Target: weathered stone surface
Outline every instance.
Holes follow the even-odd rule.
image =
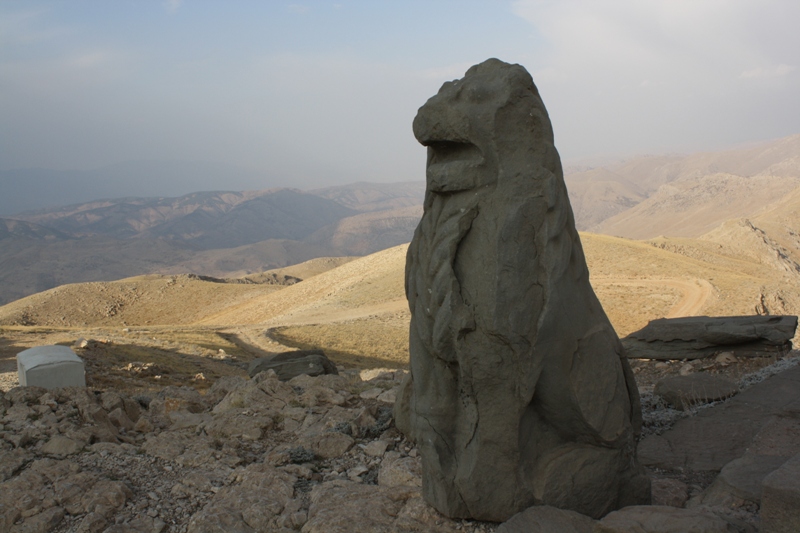
[[[661,397],[668,403],[677,409],[686,410],[697,405],[730,398],[739,392],[739,386],[730,379],[706,373],[697,373],[695,374],[666,377],[657,382],[654,389],[654,394]]]
[[[800,406],[800,366],[795,366],[743,391],[729,400],[711,408],[699,411],[696,415],[680,420],[668,431],[660,435],[650,435],[640,441],[638,449],[640,461],[647,466],[671,470],[720,471],[726,464],[744,455],[762,429],[775,420],[776,416],[786,418],[788,411],[797,411]],[[765,455],[779,455],[786,452],[774,453],[779,449],[791,449],[792,443],[770,432],[771,438],[763,440],[763,449],[754,453]],[[768,451],[771,447],[776,451]]]
[[[588,517],[573,511],[559,509],[551,506],[542,505],[531,507],[515,515],[496,529],[494,533],[548,533],[552,532],[565,533],[592,533],[595,521]]]
[[[797,316],[756,316],[716,317],[701,316],[697,317],[666,318],[650,321],[644,328],[625,337],[622,341],[629,358],[659,359],[663,360],[678,359],[701,359],[723,352],[736,356],[762,355],[766,352],[781,352],[790,350],[792,346],[791,341],[796,331],[798,320]]]
[[[302,529],[302,533],[441,533],[456,533],[458,530],[455,523],[444,518],[424,504],[417,488],[411,487],[394,487],[388,488],[371,486],[345,481],[331,481],[317,486],[312,490],[307,522]]]
[[[777,469],[787,461],[789,457],[759,455],[747,454],[728,463],[709,487],[697,498],[690,502],[693,505],[703,504],[713,506],[724,506],[728,507],[740,504],[740,502],[751,502],[757,504],[761,503],[762,483],[765,477]]]
[[[21,448],[17,448],[13,450],[0,450],[0,483],[10,478],[32,459],[32,454]]]
[[[688,499],[688,486],[680,480],[668,478],[653,479],[651,483],[652,505],[668,506],[682,508]]]
[[[188,525],[188,533],[215,533],[269,531],[278,531],[277,518],[284,510],[294,494],[293,484],[296,478],[264,464],[253,464],[245,469],[238,477],[238,484],[227,487],[218,492],[208,505],[193,516]]]
[[[55,435],[41,448],[41,452],[48,455],[63,456],[73,455],[79,452],[83,446],[82,443],[61,435]]]
[[[9,533],[46,533],[53,530],[64,518],[64,509],[57,507],[50,508],[28,518],[27,518],[23,524],[13,526],[9,529]]]
[[[413,125],[415,137],[428,148],[427,185],[423,215],[407,254],[406,290],[412,315],[410,337],[411,375],[399,392],[395,412],[398,427],[419,444],[423,463],[424,498],[445,515],[503,521],[537,501],[598,517],[620,506],[649,502],[649,480],[636,462],[635,437],[641,422],[637,388],[620,343],[590,285],[588,272],[569,202],[547,112],[528,73],[521,67],[492,59],[471,68],[463,79],[447,83],[419,111]]]
[[[225,379],[205,395],[172,386],[152,398],[143,395],[130,399],[126,393],[86,389],[18,389],[10,397],[0,393],[1,404],[19,411],[19,417],[5,412],[0,422],[0,531],[74,531],[82,533],[155,533],[169,530],[214,531],[300,531],[309,520],[309,495],[312,489],[333,480],[350,480],[340,496],[348,499],[348,505],[331,505],[323,514],[335,517],[336,529],[320,517],[311,525],[326,533],[347,532],[366,515],[376,519],[366,522],[364,531],[382,531],[371,527],[385,519],[387,532],[479,533],[487,528],[445,518],[421,499],[418,450],[392,427],[391,409],[373,400],[364,401],[351,393],[361,388],[357,375],[299,376],[290,382],[281,382],[272,370],[250,379]],[[113,418],[130,417],[126,402],[141,401],[141,409],[133,432],[118,430],[119,442],[100,442],[92,436],[100,424],[114,429]],[[47,442],[57,436],[73,440],[82,447],[66,460],[47,456]],[[305,408],[300,400],[310,391],[320,401],[332,394],[347,397],[347,407],[337,406],[326,400]],[[374,501],[393,514],[372,513],[366,508]],[[384,389],[397,381],[374,378]],[[301,447],[310,441],[316,445],[316,452]],[[374,484],[389,480],[393,487]],[[386,450],[391,451],[384,469]]]
[[[304,374],[311,376],[316,376],[326,374],[338,374],[336,367],[325,355],[322,350],[299,350],[283,352],[269,357],[254,359],[248,367],[248,374],[252,377],[261,372],[268,370],[274,370],[281,381],[287,381],[297,376]]]
[[[715,515],[707,509],[679,509],[667,506],[632,506],[610,513],[595,525],[594,533],[725,533],[729,532],[728,523]]]
[[[313,451],[317,456],[328,459],[338,457],[347,452],[354,444],[354,439],[348,435],[337,432],[326,432],[314,435],[303,440],[303,444],[309,449]]]
[[[762,487],[761,518],[761,533],[795,533],[800,531],[800,453],[786,462],[779,468],[770,474],[764,479]]]
[[[378,476],[378,484],[381,486],[391,487],[400,486],[421,486],[421,471],[419,459],[410,457],[402,457],[400,453],[396,452],[388,452],[383,459]]]
[[[759,431],[748,448],[749,453],[759,455],[780,456],[788,458],[800,453],[800,410],[794,409],[779,414],[769,419]]]

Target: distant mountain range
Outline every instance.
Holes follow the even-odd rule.
[[[193,192],[189,194],[143,197],[131,194],[106,200],[101,178],[76,178],[71,182],[96,187],[97,200],[68,205],[72,198],[61,176],[20,186],[20,178],[0,173],[0,213],[7,213],[11,204],[21,208],[39,185],[39,204],[61,200],[59,206],[21,212],[0,218],[0,304],[65,283],[112,280],[148,273],[191,273],[222,277],[244,276],[305,261],[315,257],[365,255],[410,241],[422,211],[424,181],[386,184],[362,183],[305,191],[284,188],[241,192]],[[565,167],[565,175],[578,229],[628,238],[698,237],[707,233],[706,241],[765,242],[774,253],[788,257],[787,269],[800,260],[800,218],[796,207],[800,201],[800,135],[731,150],[687,155],[647,156],[595,166]],[[159,178],[138,165],[122,166],[120,171],[146,174],[131,191]],[[201,181],[178,182],[169,187],[186,187]],[[245,172],[236,179],[248,180]]]
[[[241,276],[299,263],[316,257],[362,255],[407,242],[419,219],[424,188],[423,182],[387,184],[362,183],[307,192],[289,188],[242,192],[200,192],[177,197],[142,198],[132,197],[97,201],[18,214],[12,218],[0,218],[0,304],[66,283],[113,280],[146,273],[192,273],[216,276]]]
[[[129,161],[90,170],[58,170],[35,168],[16,169],[0,171],[0,217],[7,217],[28,211],[51,208],[109,198],[162,196],[175,197],[199,191],[212,191],[221,189],[219,183],[225,183],[225,188],[231,190],[250,190],[263,189],[278,181],[258,172],[223,163],[176,161]]]

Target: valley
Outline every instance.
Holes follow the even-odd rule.
[[[108,200],[30,213],[1,225],[0,285],[5,303],[0,309],[0,354],[6,381],[14,379],[13,356],[22,348],[45,342],[73,342],[78,338],[107,340],[97,346],[125,346],[126,364],[151,362],[165,369],[158,379],[168,376],[201,387],[191,379],[201,372],[208,380],[227,371],[240,372],[250,359],[290,348],[323,348],[338,365],[362,367],[407,367],[409,314],[404,295],[405,249],[421,212],[422,183],[392,184],[356,184],[306,192],[282,189],[236,193],[199,193],[178,198]],[[655,318],[693,315],[800,314],[800,187],[800,135],[784,139],[720,153],[640,158],[599,168],[568,168],[567,180],[594,289],[619,336],[625,336]],[[150,349],[178,355],[176,368],[165,354],[150,361]]]

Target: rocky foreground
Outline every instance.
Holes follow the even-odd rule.
[[[393,427],[392,406],[404,371],[353,371],[315,377],[302,375],[283,383],[271,369],[249,378],[221,377],[204,396],[190,388],[167,387],[153,396],[129,396],[122,393],[81,388],[47,390],[35,387],[17,387],[0,396],[0,532],[193,532],[479,532],[514,533],[547,531],[602,532],[655,531],[693,531],[702,532],[757,531],[757,509],[741,508],[736,516],[713,507],[683,508],[687,495],[676,499],[670,479],[655,479],[654,506],[626,508],[598,522],[573,512],[546,507],[532,508],[501,525],[444,518],[421,499],[420,463],[416,448]],[[691,494],[707,487],[711,478],[690,489]]]
[[[205,396],[190,388],[168,387],[152,398],[74,388],[51,390],[20,386],[0,397],[0,481],[0,531],[154,532],[279,531],[329,532],[338,531],[493,531],[492,525],[448,520],[429,508],[421,499],[419,463],[415,448],[392,427],[391,410],[395,391],[403,372],[352,374],[311,377],[303,375],[284,383],[268,370],[251,380],[240,377],[221,378]]]

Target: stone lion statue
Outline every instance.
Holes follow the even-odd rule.
[[[423,215],[407,253],[406,292],[412,316],[410,330],[410,373],[395,408],[397,426],[418,444],[423,462],[423,496],[446,516],[501,521],[533,504],[547,504],[599,517],[621,506],[650,502],[650,483],[636,459],[636,438],[642,424],[637,387],[618,338],[589,284],[589,275],[568,197],[548,115],[530,76],[523,67],[492,59],[468,69],[465,78],[447,83],[420,108],[412,127],[417,140],[427,147],[427,186]]]

